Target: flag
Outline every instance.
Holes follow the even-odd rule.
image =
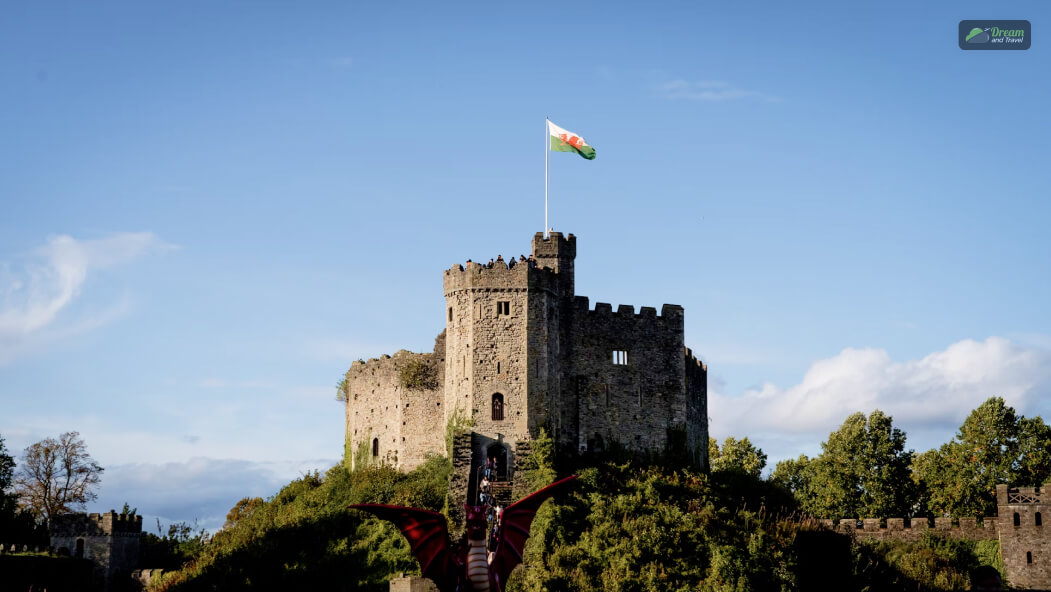
[[[547,122],[550,139],[550,151],[575,152],[584,158],[592,161],[596,155],[594,148],[589,145],[579,136],[560,127],[549,121]]]

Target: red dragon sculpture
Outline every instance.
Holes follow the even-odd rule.
[[[529,537],[532,520],[543,502],[566,489],[577,476],[573,475],[541,489],[508,506],[503,511],[492,560],[487,560],[486,543],[487,525],[484,508],[480,506],[466,506],[466,531],[463,540],[456,546],[449,541],[447,521],[441,513],[421,509],[379,504],[356,504],[348,507],[371,513],[396,525],[408,541],[413,554],[420,563],[422,575],[434,581],[440,592],[502,592],[513,569],[521,562],[525,544]]]

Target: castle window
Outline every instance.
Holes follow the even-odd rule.
[[[613,350],[612,355],[612,361],[614,365],[628,365],[628,352],[624,350]]]
[[[501,373],[501,362],[499,361],[497,362],[496,373],[499,374]]]
[[[378,438],[374,438],[372,444],[372,456],[374,457],[378,457],[379,455],[379,442]]]
[[[497,312],[498,316],[510,315],[510,301],[497,301]]]
[[[85,543],[83,538],[78,538],[76,541],[76,545],[75,550],[74,557],[81,559],[84,557],[84,551]]]
[[[453,318],[453,309],[454,308],[450,307],[448,309],[448,321],[451,322],[452,322]]]
[[[603,389],[604,403],[607,407],[610,403],[610,399],[609,384],[603,384]]]
[[[1035,525],[1038,526],[1042,526],[1042,516],[1040,512],[1036,512],[1035,515]]]
[[[642,405],[642,391],[641,386],[637,386],[636,389],[637,401],[639,406],[641,407]]]
[[[502,421],[504,418],[504,401],[502,393],[495,393],[492,395],[491,416],[493,421]]]
[[[1027,564],[1032,564],[1033,562],[1032,557],[1032,553],[1031,551],[1027,551],[1026,556],[1026,560]]]
[[[1013,522],[1016,527],[1020,526],[1020,517],[1019,513],[1015,512],[1013,516]]]

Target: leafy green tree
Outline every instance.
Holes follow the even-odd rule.
[[[59,439],[47,438],[26,448],[22,462],[15,474],[15,489],[21,506],[27,509],[37,518],[49,525],[52,516],[83,507],[86,502],[97,499],[95,488],[99,483],[103,469],[87,452],[86,445],[77,432],[68,432],[61,435]]]
[[[770,477],[770,481],[774,484],[788,490],[799,498],[804,495],[807,490],[809,479],[808,469],[811,461],[805,454],[801,454],[797,459],[787,459],[778,462]]]
[[[8,489],[11,487],[15,465],[14,459],[7,452],[2,435],[0,435],[0,512],[7,510],[9,504],[14,503],[8,493]]]
[[[758,477],[766,466],[767,456],[760,448],[755,447],[746,436],[740,440],[730,436],[725,439],[721,448],[714,438],[709,438],[709,465],[713,472],[728,471],[735,471]]]
[[[1051,474],[1051,430],[1040,417],[1026,418],[1018,414],[999,397],[991,397],[971,412],[952,441],[918,456],[913,465],[913,477],[922,494],[921,506],[924,510],[937,515],[968,516],[994,515],[996,510],[995,489],[997,484],[1024,485],[1042,485]]]
[[[804,509],[816,516],[829,518],[910,516],[915,502],[915,489],[909,472],[914,452],[905,448],[906,433],[893,426],[892,418],[877,409],[867,417],[859,412],[848,417],[837,431],[831,433],[827,441],[822,444],[823,453],[802,465],[786,465],[778,478],[795,480],[795,486],[802,489],[797,495]]]

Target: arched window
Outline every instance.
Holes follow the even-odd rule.
[[[502,393],[494,393],[492,397],[491,409],[492,421],[502,421],[504,418],[504,401]]]
[[[1042,526],[1042,517],[1041,512],[1036,512],[1035,515],[1035,525],[1038,526]]]
[[[1020,517],[1019,513],[1015,512],[1013,515],[1013,523],[1016,527],[1020,526]]]
[[[372,456],[374,457],[378,457],[379,455],[379,442],[378,438],[374,438],[372,444]]]

